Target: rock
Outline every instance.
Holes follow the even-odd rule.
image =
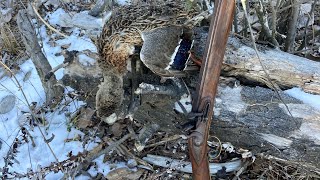
[[[9,112],[13,109],[15,105],[16,97],[13,95],[8,95],[4,97],[0,100],[0,114],[5,114]]]

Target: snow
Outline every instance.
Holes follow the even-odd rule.
[[[61,112],[61,108],[56,111],[45,114],[45,119],[49,122],[47,127],[42,126],[33,128],[25,126],[33,138],[36,146],[35,147],[31,146],[31,143],[22,143],[22,145],[18,147],[18,153],[16,153],[16,160],[20,163],[16,163],[8,169],[10,172],[14,171],[22,174],[27,173],[27,169],[30,168],[35,171],[38,166],[44,167],[55,161],[53,154],[50,151],[41,134],[40,130],[45,133],[45,138],[48,139],[54,134],[53,140],[49,143],[58,159],[60,161],[67,159],[67,153],[71,151],[75,154],[81,151],[83,151],[82,142],[77,141],[65,142],[66,139],[71,139],[79,135],[83,137],[83,133],[73,128],[68,133],[68,119],[65,113]],[[16,137],[22,141],[18,118],[23,115],[21,111],[29,112],[26,100],[25,100],[21,90],[18,88],[17,83],[13,81],[13,78],[5,78],[0,81],[1,85],[0,92],[0,96],[5,96],[9,94],[16,95],[17,99],[14,109],[7,113],[0,115],[1,126],[0,127],[0,139],[5,142],[0,151],[1,157],[6,157],[9,147],[13,142]],[[21,65],[21,71],[16,76],[22,87],[22,89],[26,96],[28,102],[37,102],[39,106],[45,102],[45,93],[36,70],[31,60],[30,59]],[[69,105],[66,110],[69,112],[73,112],[83,104],[82,102],[77,102]],[[23,81],[26,72],[31,71],[31,76],[25,81]],[[0,167],[4,167],[4,161],[0,161]]]
[[[83,136],[83,133],[73,128],[72,127],[70,132],[67,131],[68,126],[67,118],[65,114],[58,111],[45,114],[45,118],[49,123],[48,128],[41,126],[32,130],[30,126],[25,126],[33,138],[36,146],[32,148],[31,143],[22,143],[22,145],[18,147],[19,152],[16,155],[16,160],[20,163],[14,163],[13,167],[9,167],[9,171],[15,171],[23,174],[27,172],[27,168],[35,169],[38,166],[48,166],[51,162],[55,162],[54,156],[52,154],[44,141],[39,128],[45,133],[45,138],[49,139],[53,133],[54,137],[50,144],[54,151],[60,161],[67,159],[67,152],[72,151],[75,153],[82,151],[82,142],[76,141],[65,143],[65,139],[74,137],[78,135]],[[21,115],[22,117],[22,111],[29,112],[27,103],[36,102],[40,105],[44,103],[45,99],[45,93],[36,70],[31,60],[29,59],[20,66],[21,70],[16,76],[17,79],[21,85],[27,99],[27,102],[17,84],[13,79],[8,77],[1,80],[0,96],[5,96],[9,94],[16,95],[17,99],[14,109],[7,113],[0,115],[1,126],[0,127],[0,139],[5,142],[0,151],[1,157],[6,157],[9,147],[13,142],[16,137],[21,140],[21,134],[18,120]],[[82,104],[82,102],[78,102],[78,105],[72,104],[68,107],[68,111],[73,112]],[[23,81],[25,73],[30,71],[31,73],[30,77],[25,81]],[[0,161],[0,167],[4,167],[4,161]]]
[[[243,87],[239,86],[234,88],[227,87],[221,90],[220,94],[221,94],[222,105],[226,107],[227,109],[228,110],[232,112],[239,113],[247,108],[247,104],[243,101],[241,95],[242,88]],[[223,99],[231,99],[234,101],[226,101]]]
[[[60,23],[60,17],[66,14],[68,14],[61,8],[59,8],[51,14],[48,15],[48,20],[51,25],[59,25]]]
[[[291,114],[295,117],[303,118],[304,120],[301,125],[299,129],[292,134],[292,137],[306,137],[311,140],[315,142],[315,144],[316,144],[320,145],[320,95],[315,95],[304,92],[301,88],[293,88],[285,91],[283,91],[287,94],[297,99],[301,100],[304,104],[287,104],[287,105],[290,110]],[[284,105],[279,106],[281,107],[287,112]]]
[[[111,170],[123,167],[126,167],[126,164],[124,162],[120,162],[116,164],[103,163],[103,161],[104,155],[99,156],[101,157],[96,158],[93,162],[94,162],[98,165],[95,167],[91,166],[91,167],[88,171],[91,176],[96,176],[97,174],[98,173],[102,173],[105,177]]]
[[[310,105],[311,106],[319,111],[320,111],[320,95],[317,95],[309,94],[305,92],[300,88],[294,88],[284,91],[287,94],[295,98],[300,100],[306,104]]]
[[[93,43],[90,38],[86,37],[80,37],[79,39],[78,34],[80,32],[75,31],[72,35],[65,39],[58,40],[56,41],[60,46],[65,45],[70,45],[71,46],[66,49],[70,51],[74,50],[79,51],[88,50],[93,52],[97,52],[97,48],[96,47]]]
[[[97,138],[84,145],[82,141],[75,140],[78,136],[83,137],[84,133],[72,127],[70,123],[70,115],[86,103],[76,100],[62,107],[58,107],[55,111],[43,114],[47,123],[45,126],[41,124],[35,127],[29,125],[29,123],[21,123],[23,118],[30,112],[28,105],[32,102],[37,102],[37,107],[42,106],[46,99],[45,93],[35,67],[31,59],[29,59],[19,66],[21,70],[16,73],[15,76],[19,84],[11,77],[6,76],[0,80],[0,99],[8,95],[13,95],[17,98],[13,109],[5,114],[0,114],[0,146],[0,156],[5,158],[16,137],[22,143],[18,145],[13,165],[8,167],[10,172],[16,172],[20,174],[25,174],[31,169],[35,172],[40,172],[39,168],[49,166],[52,162],[56,162],[54,155],[61,161],[68,159],[68,153],[72,151],[73,156],[86,150],[92,150],[101,139]],[[57,34],[48,35],[46,26],[42,25],[37,31],[39,37],[43,52],[52,67],[55,67],[64,62],[64,57],[62,54],[62,46],[66,47],[70,51],[74,50],[79,51],[88,50],[93,52],[97,52],[96,47],[89,37],[81,36],[80,29],[76,28],[71,29],[72,33],[66,38],[57,40]],[[55,25],[59,20],[60,14],[66,13],[61,8],[48,15],[50,24]],[[96,171],[104,174],[108,173],[110,169],[107,164],[102,163],[103,158],[95,159],[99,167]],[[20,123],[29,132],[33,139],[35,147],[32,146],[30,135],[28,137],[29,142],[23,141]],[[94,64],[95,60],[83,54],[79,58],[81,63],[88,65]],[[64,175],[63,172],[55,173],[51,172],[46,175],[46,179],[59,179]],[[59,81],[63,76],[64,70],[63,67],[54,74]],[[5,161],[1,157],[0,164],[0,168],[5,167]],[[50,147],[45,143],[44,138],[49,140],[52,136],[54,138],[48,143]],[[114,167],[124,167],[125,163],[119,163]],[[80,176],[75,179],[90,179],[85,176]],[[66,87],[65,92],[71,91],[71,87]],[[71,99],[66,98],[62,104]],[[0,176],[2,176],[2,171],[0,171]],[[49,149],[52,148],[53,153]]]
[[[85,30],[100,29],[104,26],[103,25],[102,20],[106,18],[107,17],[100,18],[96,18],[88,14],[90,12],[86,11],[82,11],[78,13],[70,12],[66,12],[61,8],[59,8],[51,14],[48,15],[48,20],[50,24],[55,25],[62,27],[69,27],[67,28],[77,27]]]
[[[33,128],[26,123],[24,125],[32,137],[36,147],[32,146],[30,137],[28,136],[29,143],[23,141],[22,137],[21,128],[19,120],[25,116],[24,112],[30,112],[28,105],[32,102],[37,102],[37,107],[40,107],[46,100],[45,93],[35,67],[30,58],[20,65],[20,71],[14,75],[19,84],[18,84],[13,77],[5,77],[0,80],[0,99],[8,95],[14,95],[16,99],[14,108],[10,111],[4,114],[0,114],[0,156],[5,158],[9,150],[16,138],[23,143],[17,146],[18,151],[15,155],[15,161],[12,166],[9,166],[9,172],[16,172],[22,174],[26,174],[30,168],[35,172],[39,172],[39,167],[45,167],[56,161],[55,156],[61,161],[68,159],[68,154],[71,150],[74,156],[79,152],[93,149],[101,139],[96,137],[86,145],[81,141],[76,140],[77,136],[85,137],[84,133],[70,126],[70,115],[85,103],[81,101],[75,101],[63,107],[57,108],[55,111],[44,114],[44,117],[47,121],[47,126],[41,125]],[[64,56],[62,54],[63,47],[70,51],[81,51],[88,50],[92,52],[97,52],[97,48],[88,36],[82,35],[82,30],[78,28],[69,28],[71,34],[66,38],[58,39],[56,34],[49,35],[47,27],[43,25],[36,31],[41,39],[42,50],[52,68],[53,68],[64,62]],[[320,96],[308,94],[298,88],[294,88],[284,92],[296,98],[313,107],[320,111]],[[125,162],[118,162],[115,164],[103,163],[103,155],[94,160],[97,166],[91,166],[88,172],[94,177],[98,172],[106,175],[114,168],[126,167]],[[88,16],[87,12],[82,12],[72,18],[64,9],[60,8],[46,16],[46,20],[53,26],[62,26],[62,17],[71,19],[75,17]],[[313,130],[314,138],[320,141],[319,124],[312,124],[312,122],[307,122],[302,125],[300,129],[303,135],[307,135],[310,130]],[[232,98],[238,102],[242,102],[240,96],[233,96],[240,92],[241,88],[229,89],[222,92],[222,99],[219,103],[224,102],[223,98]],[[191,112],[191,96],[186,94],[181,97],[180,103],[186,108],[187,112]],[[95,60],[83,54],[79,54],[79,62],[84,65],[93,65]],[[243,103],[240,107],[232,104],[222,104],[228,107],[230,111],[236,112],[241,111],[247,107]],[[57,173],[51,172],[44,178],[50,180],[61,179],[64,174],[61,171]],[[111,15],[108,12],[105,17],[93,19],[92,26],[102,27],[101,24]],[[59,81],[63,76],[65,70],[62,68],[54,74]],[[140,88],[148,88],[157,91],[157,87],[141,84]],[[178,103],[175,103],[175,109],[180,112],[183,112]],[[76,179],[91,179],[84,175],[76,177]],[[5,163],[2,157],[0,163],[0,168],[5,167]],[[123,5],[127,3],[127,0],[118,0],[119,4]],[[49,140],[52,136],[54,138],[49,143],[45,143],[44,138]],[[72,91],[71,87],[66,87],[65,91]],[[77,22],[82,22],[82,18]],[[67,99],[61,103],[66,103]],[[2,171],[0,171],[0,176],[2,175]],[[52,148],[53,153],[49,149]]]
[[[129,0],[117,0],[117,3],[120,5],[124,5],[129,3],[131,1]]]
[[[95,60],[91,58],[84,54],[80,54],[79,57],[79,61],[82,65],[87,66],[94,65],[95,61]]]

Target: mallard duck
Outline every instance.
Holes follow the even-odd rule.
[[[157,1],[153,3],[140,3],[132,5],[121,6],[113,10],[111,17],[105,24],[98,42],[98,50],[100,57],[98,63],[103,72],[104,80],[100,86],[96,96],[96,103],[98,116],[107,118],[106,122],[112,122],[117,116],[115,110],[120,107],[123,100],[123,77],[127,71],[127,66],[132,56],[136,53],[140,53],[141,61],[153,72],[161,76],[168,77],[180,77],[184,74],[181,70],[185,69],[186,61],[180,62],[181,59],[185,59],[192,44],[192,35],[191,30],[196,24],[209,15],[209,13],[203,13],[197,8],[190,8],[190,6],[186,6],[185,1],[173,0]],[[179,57],[176,56],[178,51]]]

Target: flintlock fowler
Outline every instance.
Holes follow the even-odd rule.
[[[226,47],[227,39],[231,28],[235,4],[235,0],[215,0],[214,15],[212,18],[209,31],[209,35],[207,41],[205,53],[203,57],[203,60],[200,71],[200,82],[197,88],[196,95],[193,99],[192,109],[192,113],[196,115],[196,125],[195,129],[191,134],[188,141],[189,145],[189,154],[192,165],[193,179],[198,180],[203,180],[210,179],[209,164],[207,156],[208,149],[207,144],[210,126],[213,114],[214,102],[218,84],[221,68]]]

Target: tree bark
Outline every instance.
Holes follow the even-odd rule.
[[[222,76],[228,76],[235,77],[246,83],[272,87],[268,81],[261,65],[262,63],[265,67],[273,82],[278,85],[281,89],[286,89],[294,87],[300,87],[306,92],[320,94],[320,76],[319,72],[320,66],[319,62],[309,60],[309,59],[287,53],[280,50],[264,46],[257,45],[261,59],[261,63],[257,57],[255,50],[251,47],[252,43],[244,39],[240,39],[232,36],[230,36],[228,41],[227,48],[224,59],[224,63],[222,69]],[[196,39],[194,43],[194,51],[200,58],[204,50],[204,46],[207,36],[207,28],[200,28],[196,30]]]
[[[45,81],[45,75],[52,69],[47,59],[42,52],[41,48],[38,42],[38,39],[33,26],[27,13],[25,10],[19,10],[17,17],[17,22],[19,30],[20,30],[24,45],[25,45],[27,53],[30,55],[31,59],[35,66],[42,83],[42,85],[45,91],[46,95],[46,105],[54,106],[55,105],[61,100],[63,92],[63,88],[61,86],[57,86],[57,81],[54,75],[47,81]]]
[[[294,45],[296,34],[298,15],[299,17],[299,11],[300,5],[296,5],[291,8],[291,17],[288,24],[288,29],[287,36],[285,44],[285,51],[288,52],[293,52],[294,50]],[[298,2],[295,0],[291,3],[294,4],[295,4]]]

